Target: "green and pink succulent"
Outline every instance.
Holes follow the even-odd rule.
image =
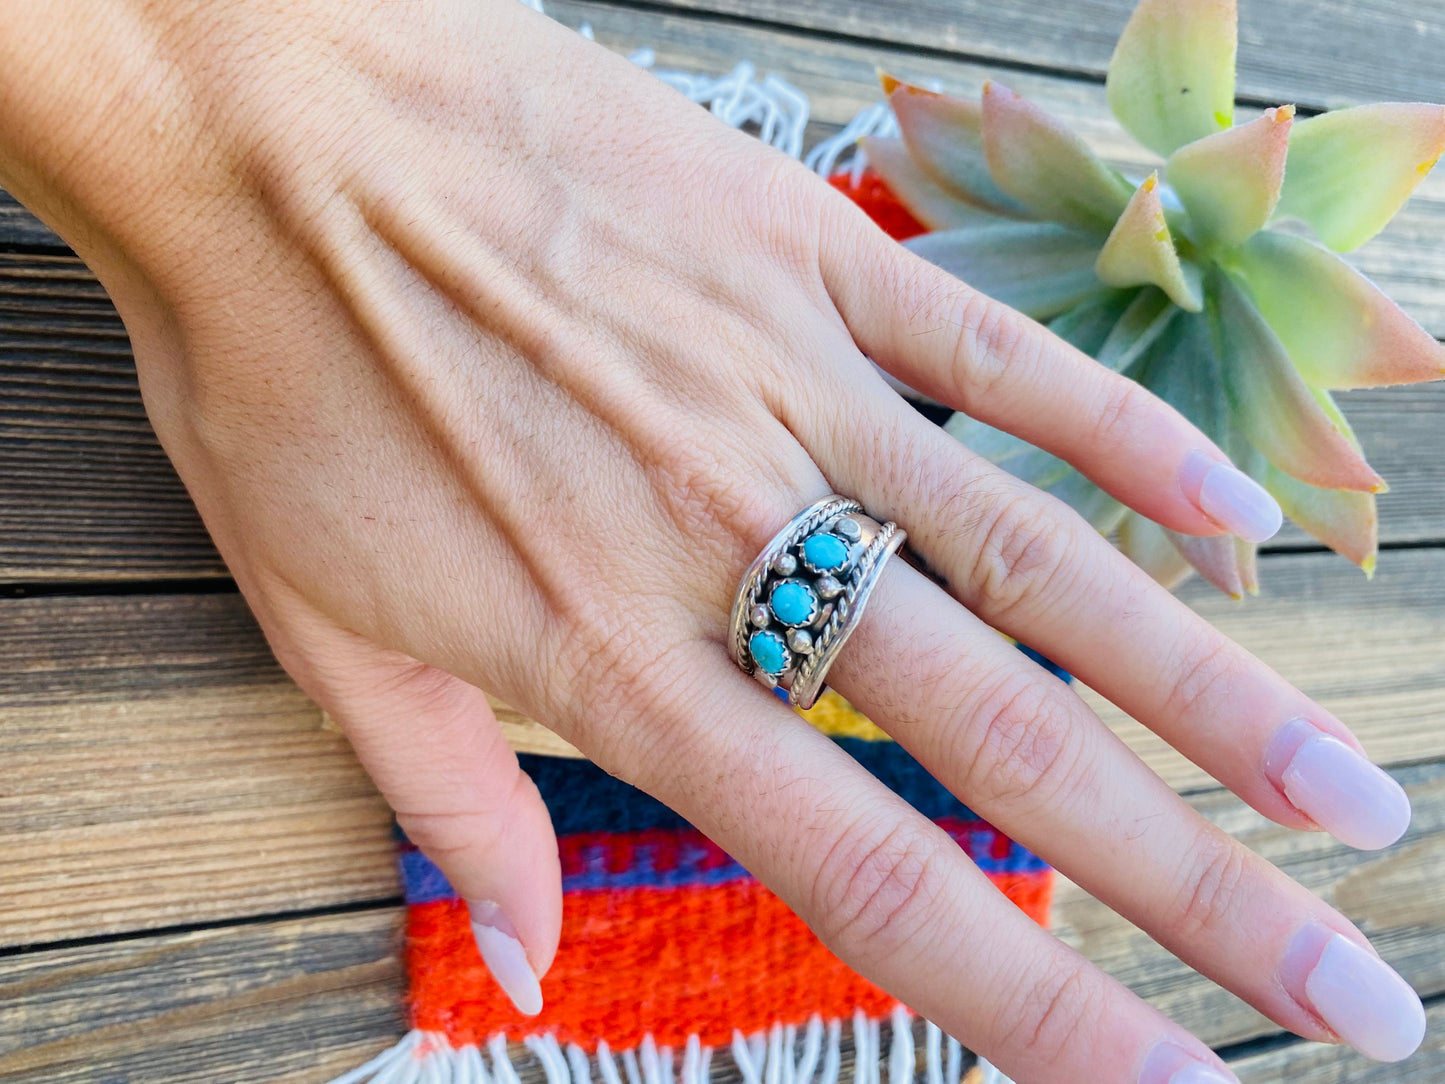
[[[929,232],[907,242],[910,248],[974,286],[1036,318],[1098,361],[1138,381],[1185,413],[1272,493],[1297,525],[1372,574],[1378,549],[1375,495],[1386,487],[1367,461],[1330,391],[1425,381],[1445,376],[1445,348],[1337,253],[1353,250],[1380,232],[1445,151],[1445,106],[1423,104],[1370,104],[1300,120],[1287,104],[1236,126],[1235,101],[1236,0],[1141,0],[1118,43],[1108,71],[1107,100],[1124,129],[1164,160],[1148,177],[1130,178],[1097,157],[1082,139],[1035,105],[995,82],[984,86],[981,102],[959,99],[884,77],[884,88],[902,134],[863,142],[869,163]],[[946,425],[956,437],[1011,472],[1067,501],[1159,581],[1172,585],[1194,569],[1232,596],[1257,591],[1255,547],[1228,536],[1204,539],[1175,534],[1126,509],[1063,462],[1015,438],[958,413]]]

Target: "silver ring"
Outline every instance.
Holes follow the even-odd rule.
[[[858,502],[835,494],[816,502],[798,514],[770,541],[744,574],[732,610],[731,635],[735,659],[741,668],[767,686],[787,689],[790,704],[803,709],[811,707],[823,690],[826,673],[857,624],[886,561],[901,547],[907,535],[895,522],[881,523],[866,514]]]

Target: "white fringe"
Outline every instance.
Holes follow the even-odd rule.
[[[358,1068],[333,1079],[327,1084],[521,1084],[505,1035],[492,1036],[484,1051],[477,1045],[452,1046],[443,1033],[413,1030],[390,1048]],[[838,1084],[841,1061],[842,1020],[813,1017],[804,1028],[775,1025],[767,1032],[745,1037],[736,1031],[729,1050],[743,1084],[815,1084]],[[622,1074],[606,1042],[599,1042],[594,1066],[602,1084],[638,1084],[708,1084],[713,1051],[690,1035],[678,1065],[672,1047],[660,1046],[648,1035],[637,1048],[621,1051]],[[900,1005],[891,1013],[887,1084],[960,1084],[962,1061],[961,1045],[927,1022],[922,1065],[917,1064],[911,1013]],[[574,1043],[564,1049],[554,1036],[545,1034],[526,1037],[522,1045],[539,1064],[547,1084],[593,1084],[593,1061]],[[858,1011],[851,1020],[854,1050],[853,1084],[881,1084],[881,1024]],[[978,1060],[982,1084],[1013,1084],[1010,1080],[982,1058]]]
[[[772,72],[758,80],[755,65],[743,60],[723,77],[657,68],[654,49],[643,47],[630,54],[631,62],[648,70],[694,102],[707,106],[720,119],[734,128],[753,126],[759,139],[794,158],[803,160],[808,169],[828,177],[843,165],[848,168],[852,185],[856,187],[866,166],[866,157],[857,144],[864,136],[896,136],[900,132],[891,109],[882,100],[861,110],[842,130],[818,143],[804,157],[804,136],[811,108],[806,94]],[[591,24],[582,23],[576,31],[589,40],[595,40]],[[528,7],[545,15],[542,0],[520,0]]]

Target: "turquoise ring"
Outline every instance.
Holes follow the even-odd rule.
[[[903,545],[907,534],[893,522],[882,523],[867,515],[859,502],[835,494],[818,501],[794,516],[753,561],[742,579],[732,610],[731,630],[733,650],[738,666],[768,687],[785,689],[790,703],[803,710],[811,707],[823,690],[826,673],[858,621],[886,561]]]

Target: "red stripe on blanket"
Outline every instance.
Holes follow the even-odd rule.
[[[489,977],[475,949],[464,904],[452,900],[420,904],[410,907],[407,953],[413,1027],[445,1032],[453,1044],[482,1043],[501,1031],[513,1039],[543,1032],[592,1052],[601,1039],[614,1049],[634,1048],[649,1032],[659,1045],[681,1046],[694,1033],[704,1045],[726,1045],[736,1029],[750,1035],[780,1023],[804,1023],[814,1014],[833,1019],[861,1009],[872,1019],[888,1015],[896,1000],[843,965],[774,894],[753,880],[708,887],[573,892],[567,894],[562,939],[557,958],[542,986],[547,1006],[538,1018],[518,1015]],[[1035,920],[1045,923],[1052,879],[1045,873],[995,875],[990,879]]]

